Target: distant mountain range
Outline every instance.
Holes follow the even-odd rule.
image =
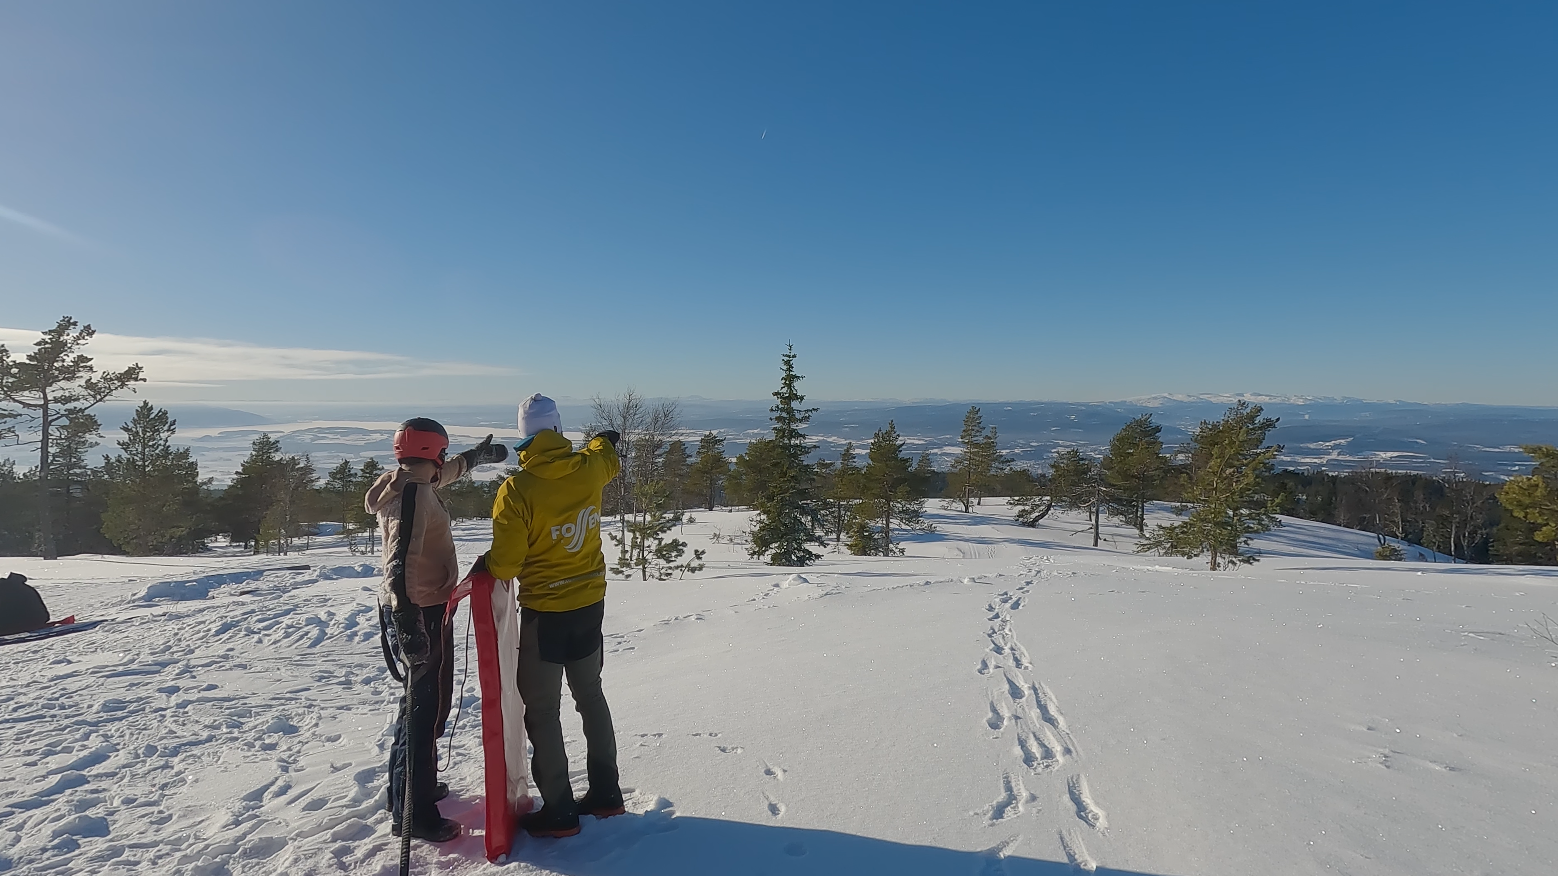
[[[986,424],[998,428],[1003,450],[1020,465],[1041,466],[1057,448],[1075,447],[1097,455],[1125,421],[1148,412],[1164,427],[1163,438],[1170,447],[1183,443],[1201,420],[1216,419],[1240,397],[1261,405],[1280,421],[1272,439],[1285,446],[1279,466],[1344,472],[1371,463],[1392,470],[1436,473],[1454,456],[1474,475],[1497,480],[1529,469],[1519,444],[1558,443],[1558,408],[1255,395],[1159,395],[1116,402],[906,401],[818,402],[810,431],[825,455],[836,455],[846,441],[863,447],[876,429],[893,420],[913,453],[928,452],[943,466],[954,457],[962,420],[970,404],[980,405]],[[456,432],[456,442],[491,431],[508,440],[517,437],[513,406],[494,406],[406,409],[383,406],[275,405],[248,412],[213,405],[170,405],[180,427],[178,443],[192,446],[204,472],[224,484],[256,435],[267,431],[279,436],[287,452],[309,454],[324,468],[344,458],[375,456],[387,463],[394,424],[412,415],[437,417]],[[681,400],[686,437],[712,430],[727,436],[730,455],[738,454],[750,439],[766,435],[769,401]],[[560,406],[567,426],[581,428],[590,420],[588,401],[563,400]],[[100,418],[109,431],[128,418],[133,405],[117,403],[100,408]],[[112,432],[99,452],[112,451]],[[25,467],[28,458],[7,449]]]

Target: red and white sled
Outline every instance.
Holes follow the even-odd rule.
[[[482,738],[485,778],[485,852],[489,861],[500,862],[508,855],[518,830],[518,819],[532,808],[523,703],[517,685],[518,654],[520,631],[513,581],[499,581],[484,571],[467,575],[449,601],[451,609],[461,599],[469,595],[476,636],[479,683],[481,691]]]

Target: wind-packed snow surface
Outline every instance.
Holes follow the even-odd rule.
[[[1106,546],[1093,550],[1081,519],[1064,516],[1026,530],[990,505],[971,515],[934,511],[935,534],[915,536],[899,559],[830,556],[804,571],[763,567],[729,540],[746,522],[739,512],[700,513],[683,537],[710,550],[707,570],[685,581],[612,583],[608,599],[605,683],[615,717],[630,814],[595,822],[569,840],[518,839],[506,866],[482,857],[478,680],[470,672],[443,775],[454,791],[442,810],[468,828],[456,843],[415,846],[415,872],[450,874],[938,874],[1040,876],[1085,870],[1137,874],[1550,874],[1558,869],[1558,659],[1524,628],[1544,611],[1558,616],[1558,570],[1372,561],[1373,536],[1296,520],[1261,540],[1263,563],[1231,572],[1131,553],[1132,533],[1106,526]],[[374,566],[337,545],[283,557],[15,560],[10,567],[32,577],[56,616],[111,619],[97,630],[3,649],[7,679],[0,714],[0,870],[16,873],[267,874],[395,873],[395,844],[381,800],[396,692],[378,653]],[[459,529],[464,561],[486,548],[481,524]],[[567,707],[569,743],[583,794],[583,738]],[[454,625],[462,669],[467,612]]]

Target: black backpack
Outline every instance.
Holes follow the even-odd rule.
[[[27,578],[15,572],[0,580],[0,635],[7,635],[35,630],[45,626],[49,620],[49,613],[39,593],[27,583]]]

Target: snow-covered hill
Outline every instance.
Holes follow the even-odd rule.
[[[684,537],[710,551],[707,571],[685,581],[613,583],[608,601],[606,674],[632,810],[565,841],[520,839],[507,867],[486,864],[479,835],[416,850],[418,872],[628,876],[632,874],[1063,874],[1078,866],[1129,874],[1545,874],[1558,870],[1558,660],[1524,629],[1527,621],[1558,612],[1558,570],[1372,561],[1373,536],[1297,520],[1262,540],[1262,564],[1213,574],[1194,562],[1133,555],[1131,534],[1112,526],[1096,551],[1081,519],[1060,517],[1035,530],[1013,526],[1002,507],[932,514],[938,532],[915,537],[899,559],[830,556],[798,574],[753,563],[729,538],[746,520],[740,512],[701,513]],[[393,843],[380,799],[395,688],[379,658],[371,563],[330,546],[290,557],[88,558],[7,561],[36,582],[54,613],[113,619],[94,631],[0,651],[9,668],[0,719],[0,870],[18,873],[265,874],[393,873]],[[455,791],[444,813],[480,829],[477,680],[470,674],[445,776]],[[486,547],[481,525],[460,529],[465,560]],[[584,755],[575,717],[570,753]]]

